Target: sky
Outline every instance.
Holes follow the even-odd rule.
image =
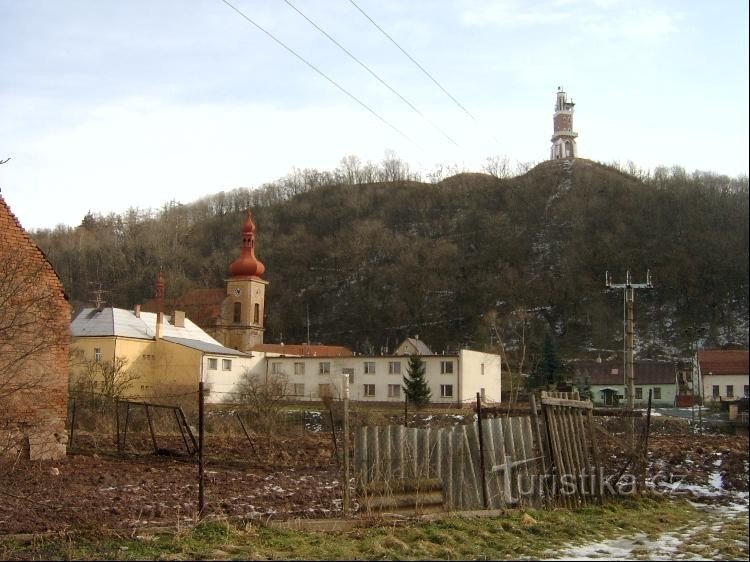
[[[333,169],[349,154],[376,163],[392,152],[425,176],[438,165],[479,172],[488,157],[507,158],[512,164],[544,161],[549,157],[555,94],[560,85],[574,102],[579,156],[606,163],[631,161],[644,170],[673,165],[736,176],[748,174],[748,4],[746,0],[627,0],[279,0],[0,0],[0,162],[0,188],[7,203],[27,230],[79,224],[86,213],[120,213],[129,208],[157,208],[171,200],[187,203],[211,194],[240,187],[254,188],[301,168]],[[300,11],[377,75],[388,88],[306,20]]]

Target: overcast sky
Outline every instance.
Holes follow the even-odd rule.
[[[630,161],[647,170],[662,164],[734,175],[748,174],[748,2],[744,0],[693,1],[587,0],[355,0],[358,5],[468,111],[462,109],[392,43],[348,0],[288,0],[378,75],[423,115],[419,114],[332,43],[283,0],[227,0],[371,109],[375,116],[220,0],[0,0],[0,159],[11,158],[0,170],[2,194],[26,228],[50,228],[60,223],[77,226],[86,212],[105,213],[158,206],[171,199],[184,202],[234,187],[256,187],[299,168],[333,169],[346,154],[378,163],[390,149],[416,169],[429,171],[438,163],[479,171],[486,157],[498,155],[519,163],[548,159],[555,93],[561,85],[576,104],[574,125],[579,134],[579,156],[603,162]]]

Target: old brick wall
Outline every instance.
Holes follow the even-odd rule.
[[[60,280],[47,258],[23,228],[0,193],[0,454],[7,455],[19,452],[32,459],[55,458],[65,455],[67,438],[66,430],[70,307]]]

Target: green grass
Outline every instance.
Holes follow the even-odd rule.
[[[343,560],[378,559],[401,560],[426,559],[512,559],[537,557],[549,549],[573,543],[596,541],[641,532],[652,538],[668,531],[690,527],[702,514],[686,502],[670,501],[660,498],[637,498],[574,510],[509,510],[504,516],[489,518],[465,518],[450,516],[430,522],[412,522],[363,528],[342,532],[305,532],[273,529],[252,524],[237,526],[222,522],[207,522],[193,529],[170,535],[132,537],[89,533],[72,533],[63,537],[38,539],[30,544],[19,544],[0,538],[0,559],[125,559],[129,560],[228,559],[324,559]],[[747,530],[747,517],[739,517],[724,524],[727,537],[722,555],[747,557],[747,541],[742,542]],[[686,552],[698,552],[699,543],[706,538],[697,533],[685,546]],[[533,519],[524,520],[524,512]]]

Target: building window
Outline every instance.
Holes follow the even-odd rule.
[[[260,313],[259,310],[259,303],[255,303],[254,306],[254,322],[255,324],[259,324]]]
[[[96,363],[101,363],[102,361],[102,353],[101,348],[94,348],[94,358]]]
[[[726,388],[726,395],[729,399],[730,398],[734,397],[734,394],[733,385],[727,385]]]
[[[304,375],[305,373],[305,363],[303,362],[295,362],[294,365],[294,374],[297,375]]]
[[[304,396],[305,389],[305,385],[302,383],[295,383],[293,386],[293,394],[296,396]]]
[[[330,366],[331,366],[330,362],[319,362],[319,374],[322,375],[329,375],[330,373]]]
[[[225,371],[231,371],[232,367],[232,360],[228,359],[222,359],[222,370]]]
[[[233,317],[233,322],[236,323],[240,323],[241,321],[241,306],[242,308],[241,302],[235,302],[234,304]]]
[[[364,374],[375,374],[375,362],[373,361],[365,361],[364,364]]]
[[[440,366],[440,373],[443,374],[453,374],[454,370],[453,369],[453,361],[441,361]]]
[[[485,365],[483,362],[480,367],[480,373],[481,375],[485,375]]]
[[[400,375],[401,373],[401,362],[395,361],[391,361],[393,362],[389,362],[389,374],[396,375]]]
[[[750,396],[750,385],[744,385],[744,391],[743,389],[744,395],[746,397]]]
[[[451,384],[441,384],[440,387],[440,394],[442,398],[453,397],[453,385]]]
[[[330,384],[325,383],[327,384],[320,384],[318,385],[319,391],[318,389],[319,397],[322,398],[328,398],[332,396],[331,388]]]
[[[719,385],[713,385],[712,388],[712,396],[714,399],[719,398],[720,394]]]
[[[347,374],[348,376],[348,380],[350,385],[353,384],[354,380],[354,369],[352,368],[345,368],[343,369],[342,370],[342,374]]]
[[[659,387],[654,387],[653,390],[653,399],[659,400],[660,398],[661,400],[661,388]]]
[[[214,358],[208,358],[207,362],[208,370],[217,370],[218,368],[218,359]]]
[[[373,384],[364,384],[363,387],[363,396],[366,397],[374,397],[375,395],[375,385]]]
[[[388,397],[393,398],[400,398],[401,394],[401,385],[399,384],[389,384],[388,387]]]
[[[271,365],[271,374],[278,375],[283,373],[283,366],[281,362],[272,362]]]
[[[635,399],[638,400],[642,400],[643,398],[643,394],[642,387],[636,387],[635,390]]]
[[[486,400],[485,392],[485,388],[480,388],[480,393],[481,401],[485,402],[484,401]]]

